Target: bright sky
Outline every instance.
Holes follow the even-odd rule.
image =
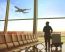
[[[65,17],[65,0],[38,0],[38,18],[42,18],[55,17]],[[33,4],[34,0],[10,0],[10,6],[9,19],[16,19],[29,18],[33,18],[33,15],[34,3]],[[23,21],[24,20],[20,21],[9,21],[8,24],[8,30],[10,31],[14,30],[15,31],[32,31],[33,29],[33,21],[31,20],[27,21],[29,20]],[[42,31],[42,30],[44,26],[46,21],[49,21],[51,26],[52,26],[53,30],[56,31],[65,31],[65,19],[42,19],[44,20],[39,20],[37,26],[38,31]],[[5,17],[6,3],[7,0],[0,0],[0,19],[4,19]],[[17,12],[19,13],[15,12],[16,8],[13,6],[18,6],[20,8],[27,8],[32,10],[28,10],[29,13],[25,14],[21,13]],[[4,29],[4,22],[2,21],[0,21],[0,31]]]

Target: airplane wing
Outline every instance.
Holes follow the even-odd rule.
[[[15,10],[15,12],[19,12],[19,10]]]
[[[24,13],[30,13],[28,12],[21,12]]]
[[[24,11],[29,10],[31,9],[23,9]]]

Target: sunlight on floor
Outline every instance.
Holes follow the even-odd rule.
[[[40,44],[36,47],[43,52],[45,52],[45,48],[44,43],[42,44]],[[62,52],[65,52],[65,42],[62,46]],[[54,50],[55,50],[55,47],[51,48]],[[23,52],[25,52],[25,50],[20,51]],[[58,49],[59,50],[60,50],[59,46]]]

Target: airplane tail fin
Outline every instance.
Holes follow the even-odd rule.
[[[16,5],[15,8],[19,9]]]

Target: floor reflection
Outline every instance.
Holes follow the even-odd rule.
[[[40,50],[38,51],[40,52],[41,49],[41,52],[45,52],[45,48],[44,43],[42,44],[40,44],[36,47]],[[60,47],[55,48],[57,47],[53,47],[52,49],[53,51],[51,52],[61,52],[60,49]],[[65,42],[62,46],[62,52],[65,52]],[[25,50],[24,50],[20,52],[25,52]]]

